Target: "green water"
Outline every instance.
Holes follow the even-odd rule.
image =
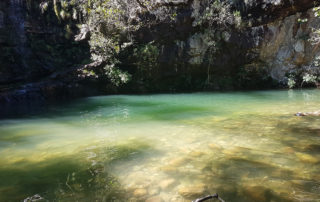
[[[305,90],[303,91],[268,91],[221,93],[204,93],[165,95],[127,96],[110,96],[94,97],[78,100],[63,106],[51,106],[44,112],[31,115],[26,115],[21,118],[4,119],[0,121],[0,201],[21,201],[26,198],[38,194],[50,201],[182,201],[190,201],[198,197],[217,192],[225,201],[320,201],[320,117],[297,117],[292,114],[301,111],[305,112],[319,110],[320,90]]]

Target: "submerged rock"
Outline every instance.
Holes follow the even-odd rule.
[[[160,193],[160,188],[158,187],[152,187],[148,189],[148,194],[151,196],[156,195]]]
[[[145,189],[139,188],[141,189],[136,189],[133,194],[135,198],[136,197],[141,197],[146,195],[147,194],[147,190]]]
[[[162,181],[159,183],[159,186],[162,187],[160,188],[164,190],[169,188],[177,182],[173,179],[167,179]]]
[[[149,198],[145,201],[148,202],[164,202],[164,200],[159,196],[155,196],[150,198]]]
[[[269,190],[262,186],[249,186],[244,188],[243,193],[247,199],[250,199],[252,201],[258,201],[260,202],[267,201],[267,195],[269,195],[270,190]]]
[[[170,161],[169,164],[171,166],[181,166],[186,163],[189,159],[185,157],[181,157],[183,158],[176,158]]]
[[[297,152],[296,155],[300,161],[307,163],[312,163],[314,164],[319,162],[319,159],[311,155],[303,153]]]
[[[210,149],[215,150],[221,150],[222,148],[220,145],[212,143],[211,143],[208,145]]]
[[[304,147],[305,152],[306,151],[315,152],[320,152],[320,145],[316,144],[311,144]]]
[[[204,155],[206,153],[199,151],[193,151],[189,153],[190,156],[195,157],[199,157]]]
[[[176,167],[170,166],[163,166],[165,167],[161,167],[160,170],[166,173],[170,173],[170,174],[178,172],[178,169]]]
[[[287,154],[291,154],[295,152],[295,150],[291,147],[285,147],[284,149],[283,147],[283,152]]]
[[[179,188],[178,193],[185,198],[190,199],[199,197],[204,195],[206,190],[206,185],[202,184],[198,184],[196,185],[184,187]]]

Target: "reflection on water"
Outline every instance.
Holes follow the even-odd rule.
[[[310,111],[319,110],[320,91],[315,90],[303,91],[277,91],[222,93],[204,93],[169,95],[129,96],[110,96],[82,99],[64,106],[52,107],[45,113],[0,121],[0,201],[20,201],[28,197],[38,194],[51,201],[189,201],[198,197],[217,192],[225,201],[317,201],[320,197],[320,117],[296,117],[292,115],[299,111]]]

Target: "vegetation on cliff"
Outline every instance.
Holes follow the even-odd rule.
[[[150,1],[130,1],[130,2],[110,0],[106,1],[99,0],[81,1],[75,1],[53,0],[53,9],[57,17],[58,21],[67,21],[71,19],[75,20],[78,24],[80,34],[76,36],[76,40],[88,40],[90,48],[91,58],[92,63],[98,64],[99,68],[91,66],[88,68],[82,69],[80,75],[84,77],[94,77],[92,78],[104,77],[108,78],[114,85],[118,86],[128,82],[134,73],[135,81],[144,80],[147,85],[154,80],[161,65],[158,58],[160,49],[163,43],[164,38],[151,39],[146,41],[142,41],[137,36],[145,34],[145,29],[158,29],[157,26],[164,24],[176,24],[183,16],[179,16],[179,11],[191,2],[180,2],[162,3]],[[208,44],[211,54],[215,54],[221,47],[221,40],[225,40],[230,36],[229,32],[241,26],[241,19],[240,12],[233,9],[229,3],[223,2],[216,0],[205,1],[206,9],[199,11],[200,15],[194,19],[193,26],[199,29],[205,29],[209,26],[212,30]],[[124,60],[118,59],[126,53],[130,58],[134,65],[122,64]],[[210,64],[208,67],[207,78],[203,78],[203,83],[210,83]]]
[[[311,85],[312,86],[319,86],[320,78],[320,55],[316,55],[313,59],[311,64],[304,66],[299,69],[295,69],[289,73],[288,78],[288,87],[290,88],[307,86]],[[320,29],[312,28],[312,32],[311,30],[310,36],[308,36],[308,41],[312,43],[313,46],[317,47],[320,43]],[[313,9],[314,15],[316,18],[320,18],[320,7],[314,7]],[[300,23],[305,23],[309,20],[306,18],[303,19],[299,18],[298,21]]]
[[[252,1],[194,0],[164,1],[130,0],[29,0],[20,5],[19,11],[22,18],[20,24],[13,24],[15,18],[11,17],[0,29],[1,56],[0,79],[1,84],[16,86],[47,80],[52,77],[59,86],[88,86],[91,81],[97,90],[103,89],[102,93],[111,92],[165,92],[237,89],[255,89],[279,87],[303,87],[314,86],[318,82],[319,72],[317,54],[319,48],[310,49],[311,43],[316,44],[320,33],[316,28],[317,22],[310,14],[310,8],[318,5],[308,0],[303,5],[298,1],[278,1],[256,2]],[[25,49],[27,54],[20,54],[14,26],[19,29],[23,24],[26,37]],[[0,23],[8,18],[10,6],[14,1],[0,3]],[[316,6],[314,12],[320,12]],[[311,35],[311,27],[315,28]]]

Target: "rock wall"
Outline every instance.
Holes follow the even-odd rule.
[[[179,11],[176,21],[169,23],[156,24],[147,30],[141,29],[136,40],[140,42],[139,46],[148,43],[159,49],[156,62],[152,61],[153,67],[149,72],[149,76],[135,78],[144,81],[136,85],[130,84],[133,89],[142,89],[146,91],[155,91],[204,90],[266,88],[273,88],[286,85],[288,73],[311,65],[314,59],[319,53],[319,48],[312,45],[309,40],[313,28],[319,28],[320,19],[314,17],[312,8],[318,3],[310,0],[297,1],[289,0],[233,1],[233,9],[241,11],[242,23],[242,29],[222,30],[196,26],[196,20],[203,14],[203,10],[208,6],[208,1],[185,1],[180,2],[180,7],[175,9]],[[135,69],[139,72],[143,65],[148,62],[145,58],[138,55],[124,62],[131,69]],[[135,55],[132,52],[125,55]],[[135,66],[137,60],[142,60]]]
[[[87,94],[81,90],[83,83],[76,77],[76,72],[72,71],[77,66],[88,63],[90,56],[88,43],[84,42],[75,42],[72,37],[78,31],[75,26],[76,22],[60,22],[57,18],[50,3],[46,11],[42,11],[39,6],[42,1],[38,0],[27,1],[25,0],[0,1],[0,100],[0,104],[4,106],[8,104],[13,106],[19,103],[33,103],[43,102],[49,100],[60,100],[68,97],[72,97]]]
[[[0,49],[1,53],[0,58],[1,63],[0,68],[0,83],[9,82],[13,82],[21,80],[26,75],[25,66],[25,60],[28,54],[26,48],[26,36],[24,30],[25,15],[25,11],[22,5],[22,1],[17,1],[12,0],[8,1],[4,1],[0,2]]]
[[[129,71],[132,75],[132,81],[118,90],[125,93],[154,92],[236,89],[273,88],[285,85],[289,73],[311,65],[315,57],[319,55],[319,48],[311,44],[308,39],[313,28],[319,28],[320,23],[319,19],[315,18],[311,8],[319,4],[311,0],[251,0],[245,1],[237,0],[229,1],[233,10],[241,12],[242,24],[240,28],[222,29],[206,26],[199,26],[197,22],[208,6],[209,0],[174,0],[170,1],[151,1],[155,8],[149,13],[142,7],[132,7],[127,0],[129,6],[128,23],[143,25],[129,35],[135,43],[120,52],[119,57],[121,63],[120,68]],[[79,89],[87,85],[88,81],[80,81],[76,74],[69,72],[76,67],[89,62],[90,52],[87,42],[75,42],[74,37],[79,31],[76,26],[78,22],[68,18],[62,22],[57,18],[51,1],[33,0],[35,1],[12,0],[0,2],[0,92],[0,103],[7,103],[12,101],[11,97],[22,97],[24,101],[33,92],[45,99],[49,97],[55,97],[63,92],[67,96],[72,90],[65,91],[62,89],[73,89],[73,85]],[[47,3],[49,8],[44,10],[39,7],[40,3]],[[62,76],[64,71],[69,76]]]
[[[308,39],[311,34],[312,29],[319,28],[320,22],[319,18],[315,18],[313,11],[310,9],[304,12],[295,14],[268,24],[258,28],[263,30],[262,33],[261,39],[257,39],[258,46],[256,51],[259,55],[258,59],[264,62],[270,71],[271,76],[278,81],[282,82],[286,82],[286,74],[296,70],[305,66],[311,66],[313,61],[319,54],[319,47],[312,45]],[[299,22],[299,19],[306,19],[306,22]]]

